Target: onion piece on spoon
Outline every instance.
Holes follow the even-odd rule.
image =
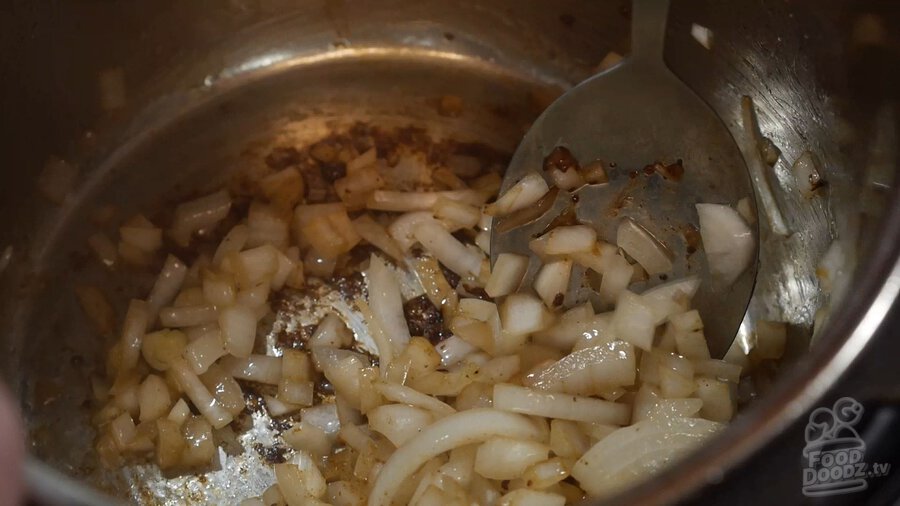
[[[645,229],[630,219],[626,218],[620,222],[617,231],[617,245],[643,267],[649,275],[663,274],[671,271],[673,266],[670,254],[662,244],[658,241]]]
[[[715,277],[719,278],[726,284],[733,283],[737,278],[753,261],[755,246],[752,232],[737,211],[726,205],[716,204],[696,204],[699,217],[701,238],[711,273]]]
[[[485,207],[485,213],[494,216],[503,216],[536,203],[537,201],[549,191],[549,186],[542,176],[536,173],[532,173],[525,176],[496,200],[497,201]]]

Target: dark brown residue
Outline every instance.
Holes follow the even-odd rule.
[[[445,266],[439,262],[439,264],[441,271],[448,283],[452,288],[456,289],[460,282],[461,278],[459,275],[449,269]]]
[[[303,157],[299,151],[296,148],[288,146],[289,147],[275,147],[264,159],[267,166],[275,170],[280,170],[299,164]]]
[[[553,305],[554,307],[558,307],[562,305],[564,301],[564,297],[565,298],[563,293],[557,293],[553,300]]]
[[[367,298],[367,293],[366,282],[362,273],[357,271],[351,274],[330,279],[330,282],[343,297],[347,300],[355,300],[359,298]]]
[[[701,244],[701,238],[699,230],[692,224],[686,224],[682,230],[682,234],[685,240],[687,254],[691,255],[697,251]]]
[[[486,291],[481,287],[464,284],[463,288],[467,295],[483,300],[490,302],[494,302],[494,299],[488,295]]]
[[[254,450],[269,464],[278,464],[286,462],[286,454],[288,450],[286,448],[278,446],[265,446],[259,443],[255,443],[253,446]]]
[[[440,310],[424,295],[411,299],[404,304],[404,313],[411,335],[416,336],[422,336],[428,339],[431,343],[436,344],[450,335],[445,329],[442,316]]]

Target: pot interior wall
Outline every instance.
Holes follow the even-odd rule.
[[[77,283],[102,286],[121,314],[128,299],[145,293],[152,279],[137,274],[126,279],[103,269],[88,253],[84,240],[97,228],[90,217],[104,205],[116,205],[119,220],[141,211],[170,209],[172,203],[212,186],[238,167],[259,163],[270,146],[313,141],[331,129],[357,121],[386,126],[412,124],[426,126],[433,135],[484,142],[510,153],[529,124],[560,90],[590,74],[609,49],[627,52],[627,2],[511,2],[462,2],[452,9],[440,1],[379,2],[366,12],[312,1],[300,10],[279,2],[237,3],[211,15],[198,6],[161,5],[142,26],[138,14],[160,3],[146,2],[126,13],[116,8],[96,14],[139,28],[145,38],[126,38],[113,65],[123,70],[130,100],[125,108],[106,113],[103,127],[65,151],[63,140],[75,138],[76,128],[92,123],[97,107],[75,106],[76,96],[54,93],[41,69],[24,65],[23,75],[43,83],[51,97],[42,107],[30,94],[33,115],[46,123],[56,110],[65,112],[51,139],[10,144],[11,156],[30,170],[2,173],[4,208],[21,210],[16,223],[0,233],[0,249],[13,244],[15,254],[0,287],[7,349],[3,368],[22,399],[33,454],[56,468],[130,497],[218,502],[260,493],[269,476],[264,468],[233,459],[208,477],[166,479],[150,468],[138,466],[113,473],[101,472],[91,452],[89,386],[109,342],[91,331],[72,291]],[[821,56],[839,52],[829,37],[840,28],[829,19],[793,18],[782,1],[723,6],[712,2],[674,2],[667,58],[673,69],[717,110],[738,137],[741,95],[751,95],[758,105],[762,132],[772,137],[784,152],[771,175],[777,198],[795,234],[788,242],[764,243],[763,264],[748,325],[758,318],[790,322],[792,356],[804,351],[817,309],[825,303],[814,274],[818,260],[840,228],[859,223],[851,201],[865,178],[841,148],[859,137],[840,138],[850,128],[837,121],[834,78],[819,64]],[[83,176],[62,207],[37,206],[33,195],[12,188],[32,188],[43,158],[77,151]],[[73,87],[83,96],[96,96],[96,73],[111,62],[90,55],[111,41],[89,36],[65,49],[38,36],[38,42],[18,48],[32,52],[50,46],[84,61],[84,69],[72,70]],[[813,201],[801,195],[789,169],[794,159],[807,149],[815,151],[831,186],[826,196]],[[19,14],[17,20],[41,19],[37,36],[59,28],[63,42],[86,28],[58,26],[47,13],[37,8]],[[689,37],[690,25],[696,20],[716,29],[716,49],[708,52]],[[463,97],[465,106],[461,117],[441,116],[434,104],[446,93]],[[195,29],[180,33],[164,28],[175,19]],[[69,5],[77,19],[91,19],[87,10]],[[24,107],[14,106],[10,118],[27,118]],[[129,61],[125,47],[143,58]],[[874,222],[881,210],[875,207],[868,213]],[[783,51],[770,50],[777,37]],[[22,130],[35,132],[30,118]],[[178,43],[197,50],[179,51]]]

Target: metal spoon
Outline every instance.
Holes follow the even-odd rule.
[[[492,236],[491,255],[492,263],[500,253],[511,252],[530,256],[528,241],[546,229],[560,213],[573,208],[578,221],[594,225],[601,237],[614,242],[618,221],[629,218],[645,228],[673,253],[674,269],[668,276],[669,280],[692,274],[700,277],[702,284],[692,303],[702,316],[712,357],[722,357],[729,348],[746,311],[756,279],[757,259],[736,281],[726,286],[711,278],[701,246],[693,254],[691,237],[699,228],[695,203],[736,204],[740,199],[754,196],[751,179],[736,142],[715,112],[665,66],[663,55],[669,0],[634,0],[632,12],[632,49],[630,57],[616,67],[587,79],[554,102],[536,121],[519,146],[505,174],[501,194],[529,172],[542,172],[543,159],[558,145],[566,146],[582,164],[599,158],[610,163],[608,184],[585,186],[573,192],[560,192],[552,209],[533,222],[500,234],[496,229]],[[583,272],[574,272],[565,304],[570,305],[589,299]],[[672,163],[679,159],[685,171],[679,181],[664,178],[648,167],[657,162]],[[658,277],[631,286],[637,292],[664,281]],[[533,256],[524,283],[530,284],[540,262]]]

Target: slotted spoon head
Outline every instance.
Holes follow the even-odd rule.
[[[558,145],[566,146],[582,164],[601,159],[611,165],[608,184],[586,186],[569,194],[562,192],[551,210],[535,222],[506,232],[493,234],[491,248],[492,263],[503,252],[531,255],[527,242],[545,230],[555,217],[572,205],[579,221],[595,226],[601,238],[614,243],[619,220],[630,218],[642,226],[673,253],[674,269],[666,276],[670,280],[693,274],[701,278],[701,286],[692,303],[702,316],[712,357],[720,358],[728,351],[745,313],[755,284],[757,265],[755,252],[751,264],[734,283],[725,284],[711,277],[702,247],[691,253],[691,228],[699,230],[696,203],[736,204],[742,198],[754,198],[751,179],[737,144],[717,114],[671,72],[663,61],[663,46],[669,2],[660,0],[636,0],[632,9],[632,55],[616,67],[588,79],[559,98],[536,121],[519,146],[504,177],[501,194],[528,173],[542,173],[543,159]],[[684,170],[679,181],[643,168],[658,162],[669,165],[680,159]],[[665,281],[658,276],[631,287],[638,292]],[[581,282],[575,272],[566,304],[577,302],[573,291]],[[530,283],[537,268],[537,259],[533,257],[524,283]]]

